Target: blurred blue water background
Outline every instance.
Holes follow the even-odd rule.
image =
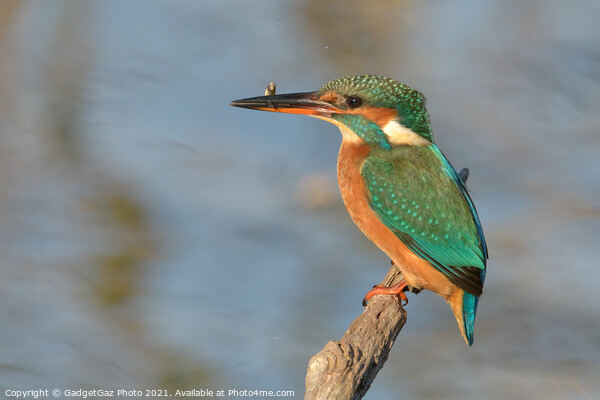
[[[340,137],[336,127],[309,118],[253,112],[228,107],[229,100],[262,94],[267,82],[276,81],[279,93],[314,90],[335,77],[366,73],[384,74],[417,88],[427,96],[436,141],[457,168],[470,167],[469,185],[483,224],[491,253],[485,291],[480,303],[474,347],[466,348],[448,306],[437,296],[423,292],[410,300],[407,325],[366,398],[481,399],[599,399],[600,393],[600,319],[598,250],[600,223],[600,3],[593,1],[316,1],[235,1],[3,1],[0,10],[0,316],[0,389],[69,388],[118,388],[294,390],[301,399],[307,362],[327,341],[339,338],[361,310],[361,297],[388,271],[390,261],[355,228],[344,210],[336,185],[335,166]]]

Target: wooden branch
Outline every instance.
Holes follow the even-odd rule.
[[[309,361],[305,384],[306,390],[304,399],[360,399],[366,394],[377,374],[387,359],[393,344],[398,334],[406,322],[406,312],[401,305],[398,297],[389,295],[376,295],[369,301],[368,306],[358,318],[353,321],[341,340],[328,342],[322,350]],[[381,284],[387,286],[397,283],[402,279],[402,273],[393,265]]]

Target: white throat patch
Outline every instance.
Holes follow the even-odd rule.
[[[392,119],[381,129],[388,137],[388,141],[393,145],[402,145],[423,146],[427,146],[431,144],[430,142],[419,135],[412,130],[402,125],[397,121]]]

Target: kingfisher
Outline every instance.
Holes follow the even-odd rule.
[[[307,115],[333,123],[341,130],[342,140],[337,163],[337,179],[344,204],[351,218],[361,231],[387,255],[402,273],[403,279],[391,288],[377,285],[366,295],[365,301],[378,294],[396,295],[407,302],[405,291],[430,290],[443,297],[450,306],[466,343],[471,346],[473,342],[476,312],[485,277],[488,254],[486,243],[477,211],[462,179],[435,143],[425,98],[419,91],[392,79],[376,75],[362,75],[334,79],[315,92],[276,94],[231,101],[232,106],[258,110]]]

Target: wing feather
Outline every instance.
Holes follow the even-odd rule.
[[[467,292],[477,296],[481,295],[485,273],[487,254],[487,248],[477,213],[464,185],[453,168],[436,146],[432,145],[427,147],[415,147],[401,146],[390,151],[373,154],[366,158],[361,170],[361,174],[367,182],[369,201],[371,206],[383,223],[389,228],[416,254],[429,262],[458,286]]]

